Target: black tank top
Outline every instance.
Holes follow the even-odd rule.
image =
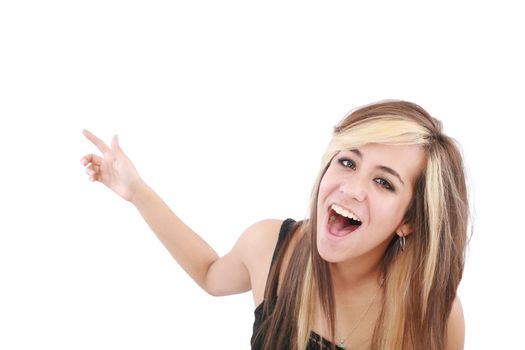
[[[277,243],[273,254],[270,269],[273,265],[278,255],[285,253],[280,248],[287,237],[295,223],[294,219],[286,219],[283,223],[280,230]],[[328,350],[332,349],[333,344],[329,341],[318,334],[312,331],[309,340],[306,350]],[[261,324],[264,321],[263,310],[265,299],[256,308],[254,312],[255,319],[253,326],[253,332],[251,342],[252,346],[252,350],[261,350],[258,346],[254,345],[254,338]],[[270,304],[274,305],[276,300],[272,300]],[[340,350],[343,348],[336,346],[336,349]],[[282,350],[289,349],[288,346]]]

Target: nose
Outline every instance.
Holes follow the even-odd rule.
[[[340,192],[346,196],[356,200],[356,201],[361,202],[365,201],[367,197],[368,185],[367,181],[362,177],[355,175],[351,181],[346,181],[340,184],[340,189],[339,187]]]

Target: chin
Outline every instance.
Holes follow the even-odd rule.
[[[321,258],[326,261],[330,263],[339,263],[344,261],[349,258],[346,249],[342,249],[342,247],[335,245],[324,237],[319,237],[318,235],[317,240],[317,251]]]
[[[318,248],[318,253],[323,260],[329,263],[338,263],[342,262],[342,260],[334,255],[335,254],[325,253],[321,252]]]

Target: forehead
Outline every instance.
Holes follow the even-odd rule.
[[[426,153],[423,147],[419,145],[388,145],[376,143],[369,143],[359,147],[354,150],[350,150],[344,151],[355,155],[365,166],[378,167],[387,167],[394,170],[405,180],[413,183],[425,167],[426,159]]]

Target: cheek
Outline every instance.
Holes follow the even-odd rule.
[[[327,203],[327,199],[337,190],[338,186],[336,182],[332,178],[324,176],[319,185],[317,201],[318,217],[320,217],[320,214],[324,213],[324,208]]]
[[[376,214],[374,215],[375,221],[375,225],[379,225],[383,226],[385,230],[393,232],[396,230],[399,225],[403,223],[403,219],[405,218],[405,214],[408,207],[408,200],[385,200],[383,197],[383,200],[379,200],[374,202],[375,204],[373,208],[371,208],[371,212]]]
[[[325,206],[327,198],[333,191],[334,185],[331,183],[329,178],[324,177],[321,181],[319,185],[318,195],[317,200],[317,225],[319,226],[322,221],[324,217],[325,211]]]
[[[385,230],[393,232],[402,221],[404,217],[404,212],[402,204],[398,201],[392,200],[390,201],[383,198],[380,200],[374,201],[375,205],[370,208],[371,215],[372,213],[374,217],[374,224],[380,226],[384,227]]]
[[[327,195],[331,192],[333,192],[334,188],[337,187],[337,176],[332,175],[332,167],[328,168],[321,181],[319,185],[319,197],[321,198]]]
[[[322,180],[319,186],[318,197],[318,202],[320,202],[325,198],[329,191],[328,188],[329,188],[328,184],[329,185],[327,181]]]

